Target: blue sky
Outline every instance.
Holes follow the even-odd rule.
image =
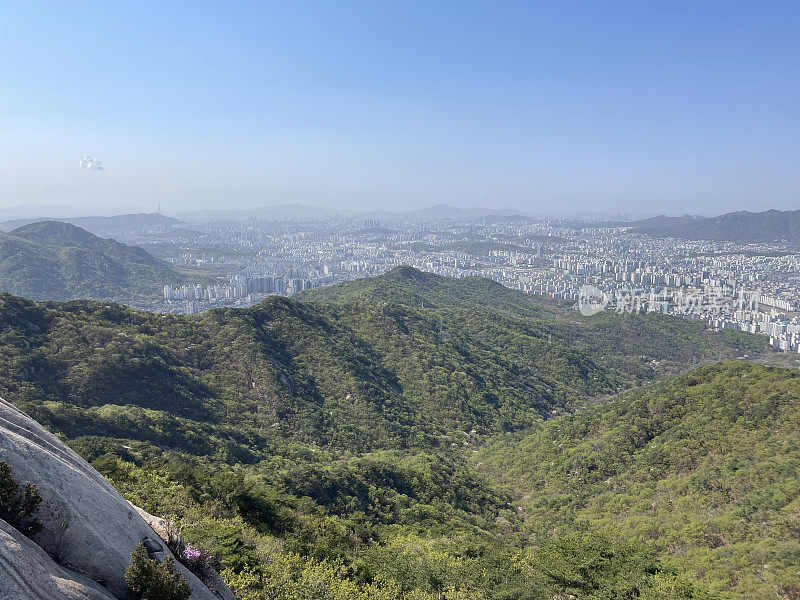
[[[249,206],[298,202],[339,207],[414,208],[438,203],[515,208],[535,213],[717,213],[741,209],[800,208],[800,3],[796,2],[338,2],[97,2],[0,2],[0,208],[30,203],[147,210],[160,201],[167,213],[216,206]],[[80,169],[77,162],[87,152],[103,161],[104,171]]]

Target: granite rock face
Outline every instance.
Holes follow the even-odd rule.
[[[58,565],[36,544],[4,521],[0,520],[0,600],[115,600],[113,596],[93,581]]]
[[[43,525],[42,531],[33,537],[33,541],[62,568],[96,582],[108,594],[119,599],[125,599],[127,592],[123,576],[132,552],[140,542],[145,541],[151,558],[163,559],[170,551],[137,510],[120,495],[107,480],[67,446],[26,415],[0,398],[0,460],[11,464],[13,476],[22,483],[28,482],[37,484],[42,500],[38,517]],[[215,600],[221,597],[204,586],[202,582],[176,561],[176,566],[191,586],[193,600]],[[0,565],[17,564],[20,560],[16,552],[28,553],[30,546],[17,540],[14,547],[0,545]],[[31,598],[39,598],[33,590],[27,592]],[[74,596],[78,598],[103,598],[103,596]],[[29,597],[21,593],[20,598]]]

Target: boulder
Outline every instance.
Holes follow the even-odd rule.
[[[61,566],[98,583],[120,600],[126,598],[127,593],[124,576],[132,552],[140,542],[146,541],[151,558],[163,559],[170,551],[144,519],[115,489],[109,482],[71,449],[33,420],[10,404],[0,399],[0,460],[11,464],[13,476],[19,481],[37,484],[42,500],[38,517],[44,527],[32,540]],[[215,600],[220,597],[211,591],[185,567],[176,562],[176,566],[191,586],[193,600]]]

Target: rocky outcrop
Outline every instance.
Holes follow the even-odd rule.
[[[20,481],[36,484],[43,499],[38,516],[43,525],[42,531],[33,537],[33,541],[63,568],[92,580],[120,600],[126,597],[124,573],[130,561],[130,553],[144,540],[151,557],[161,559],[171,552],[144,519],[113,487],[110,483],[68,447],[26,415],[0,398],[0,460],[10,463],[14,477]],[[16,552],[22,552],[26,557],[32,549],[26,540],[12,542],[0,548],[0,564],[12,566],[24,561]],[[214,593],[182,565],[175,563],[191,586],[193,600],[216,600],[222,596]],[[39,597],[31,588],[15,598]],[[78,598],[100,598],[104,596],[74,596]],[[40,585],[48,585],[44,579]]]
[[[113,596],[93,581],[58,565],[39,546],[2,520],[0,520],[0,600],[115,600]]]

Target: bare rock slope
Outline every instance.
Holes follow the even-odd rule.
[[[58,565],[38,546],[4,521],[0,520],[0,600],[115,600],[113,596],[93,581]]]
[[[102,599],[112,597],[123,599],[127,596],[123,574],[130,561],[130,553],[144,540],[151,557],[163,559],[170,551],[141,515],[113,487],[108,481],[68,447],[26,415],[0,398],[0,460],[10,463],[15,479],[36,484],[43,499],[38,516],[43,525],[42,531],[33,538],[35,544],[11,530],[3,521],[0,527],[0,598],[50,598],[43,592],[38,592],[31,586],[40,586],[44,589],[66,590],[58,598]],[[227,596],[219,591],[214,593],[177,561],[176,566],[191,586],[193,600],[213,600]],[[3,577],[7,572],[12,579],[15,572],[18,595],[5,596]],[[18,568],[27,561],[42,563],[42,575],[40,579]],[[94,587],[86,578],[97,583]]]

